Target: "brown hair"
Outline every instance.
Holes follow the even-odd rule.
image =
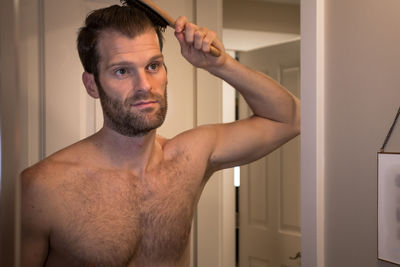
[[[100,55],[97,47],[99,38],[102,32],[106,30],[115,30],[131,38],[134,38],[147,30],[153,28],[155,31],[158,37],[160,48],[162,51],[163,43],[163,33],[165,26],[156,24],[157,18],[152,18],[151,14],[145,13],[140,9],[130,6],[122,6],[115,5],[93,11],[86,17],[85,24],[79,31],[77,41],[77,45],[79,56],[85,71],[94,75],[98,79],[98,64],[100,60]]]

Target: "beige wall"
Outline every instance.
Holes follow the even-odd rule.
[[[325,60],[326,78],[325,123],[326,167],[326,267],[386,267],[395,265],[377,261],[377,164],[376,153],[379,149],[390,126],[400,103],[400,36],[398,32],[400,25],[400,1],[396,0],[375,1],[371,0],[326,0],[326,56]],[[400,141],[390,143],[387,150],[400,151]],[[399,136],[400,127],[392,134]]]
[[[293,33],[300,34],[300,5],[293,5],[270,3],[255,0],[223,0],[223,13],[223,28],[250,30],[274,32],[289,33]]]

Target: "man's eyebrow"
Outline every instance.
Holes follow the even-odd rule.
[[[148,60],[150,62],[155,60],[159,60],[159,59],[163,60],[164,58],[163,54],[158,54],[160,55],[156,55],[152,57]]]
[[[106,66],[107,69],[114,67],[115,66],[128,66],[134,64],[130,61],[116,61],[118,62],[113,62]],[[163,54],[159,54],[152,57],[147,60],[149,62],[151,62],[155,60],[163,60],[164,58]]]
[[[106,68],[111,68],[115,66],[125,66],[132,65],[132,62],[128,61],[117,61],[119,62],[115,62],[108,64]]]

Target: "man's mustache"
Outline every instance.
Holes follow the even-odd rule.
[[[151,100],[156,101],[160,103],[163,101],[163,96],[159,95],[161,94],[156,94],[149,91],[142,90],[138,90],[134,95],[130,97],[125,100],[125,106],[129,106],[128,107],[139,101],[144,100]]]

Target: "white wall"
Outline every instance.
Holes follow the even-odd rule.
[[[377,261],[377,161],[376,154],[382,144],[400,103],[400,36],[398,32],[400,25],[400,1],[396,0],[375,1],[371,0],[327,0],[325,23],[326,36],[325,81],[325,124],[326,210],[326,267],[387,267],[396,265]],[[400,151],[400,143],[398,139],[388,145],[387,151]],[[400,127],[392,135],[399,137]]]

